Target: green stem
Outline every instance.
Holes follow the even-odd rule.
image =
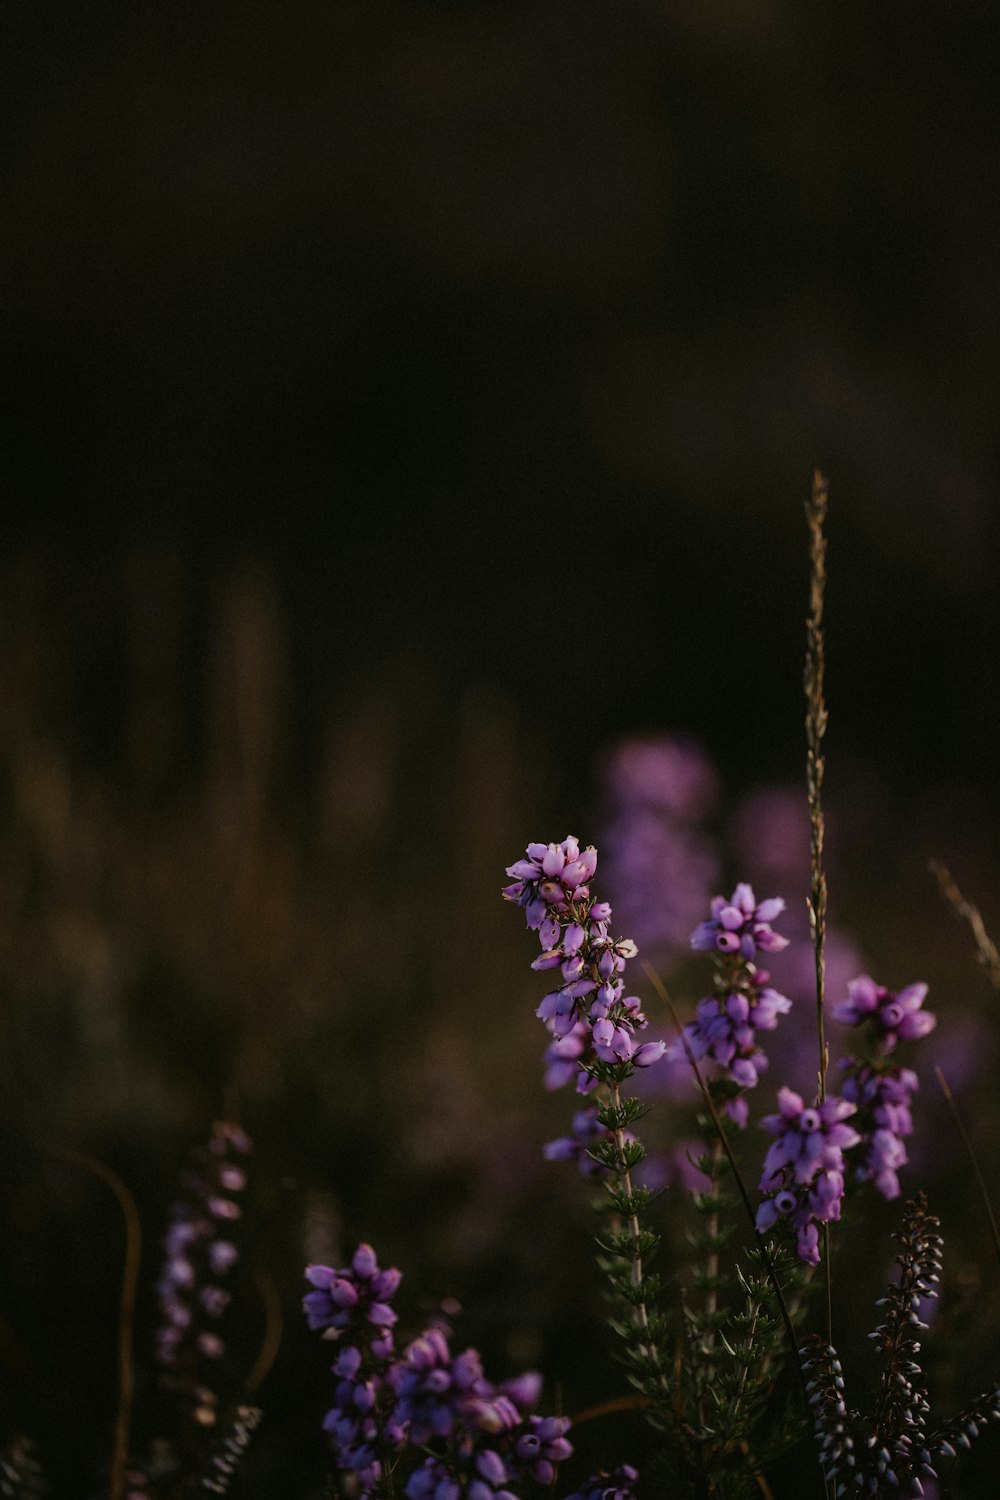
[[[639,1349],[656,1367],[662,1388],[666,1393],[668,1386],[657,1346],[650,1336],[648,1311],[644,1299],[640,1296],[635,1304],[637,1316],[644,1335],[644,1342]],[[627,1220],[631,1246],[630,1278],[636,1293],[641,1293],[643,1277],[638,1216],[633,1209],[629,1214]],[[633,1186],[626,1156],[624,1131],[617,1123],[613,1132],[616,1146],[618,1161],[617,1169],[619,1193],[633,1201]],[[620,1117],[621,1101],[619,1084],[615,1081],[609,1084],[612,1103],[616,1116]]]
[[[728,1160],[743,1204],[751,1224],[768,1279],[776,1299],[784,1328],[794,1359],[807,1411],[811,1411],[800,1351],[786,1302],[765,1239],[756,1226],[756,1215],[744,1181],[710,1091],[699,1068],[672,1001],[658,974],[647,961],[641,960],[642,967],[657,993],[667,1008],[678,1034],[687,1060],[712,1119],[715,1131]]]

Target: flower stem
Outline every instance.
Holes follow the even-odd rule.
[[[670,996],[657,973],[644,959],[642,967],[657,993],[667,1008],[678,1034],[687,1059],[712,1119],[717,1136],[729,1162],[743,1204],[751,1223],[768,1279],[776,1298],[783,1325],[795,1362],[807,1410],[811,1410],[800,1352],[787,1304],[764,1237],[756,1227],[756,1216],[745,1184],[710,1090],[701,1073]]]
[[[805,504],[810,540],[810,597],[804,677],[806,702],[807,790],[811,830],[810,851],[811,885],[809,916],[815,959],[817,1036],[819,1052],[818,1095],[820,1102],[825,1102],[829,1052],[825,1034],[825,941],[827,902],[827,884],[823,866],[824,822],[821,797],[825,766],[822,744],[828,721],[824,692],[825,652],[823,616],[826,578],[826,540],[824,532],[829,490],[823,474],[814,471],[811,499]],[[822,1227],[826,1297],[827,1342],[832,1344],[832,1285],[829,1226],[825,1221]]]
[[[665,1392],[668,1388],[657,1346],[650,1336],[649,1317],[645,1301],[640,1295],[635,1304],[637,1317],[644,1334],[644,1343],[639,1349],[651,1362],[657,1370],[661,1386]],[[631,1245],[630,1279],[636,1294],[642,1293],[643,1275],[638,1214],[633,1209],[627,1217],[628,1228]],[[620,1125],[615,1124],[614,1133],[618,1162],[617,1170],[620,1192],[632,1202],[633,1188],[630,1170],[627,1163],[624,1132]],[[620,1117],[621,1107],[620,1087],[616,1080],[609,1084],[612,1105],[616,1115]]]
[[[52,1148],[53,1153],[67,1162],[89,1172],[103,1182],[115,1196],[123,1217],[125,1230],[125,1248],[120,1303],[118,1340],[119,1393],[113,1452],[110,1467],[109,1500],[121,1500],[125,1490],[134,1384],[133,1335],[141,1253],[141,1226],[134,1198],[118,1174],[98,1159],[82,1151],[58,1145]]]

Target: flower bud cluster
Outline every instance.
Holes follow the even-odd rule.
[[[578,1092],[590,1092],[605,1067],[620,1068],[619,1079],[660,1059],[666,1050],[663,1041],[640,1043],[636,1035],[649,1025],[637,997],[624,995],[625,962],[637,953],[630,939],[614,939],[610,933],[611,907],[605,902],[592,901],[589,883],[597,869],[597,851],[591,846],[581,853],[578,841],[570,836],[558,844],[529,843],[525,856],[507,869],[515,882],[503,890],[504,899],[524,907],[528,927],[538,932],[542,951],[531,967],[540,971],[559,970],[560,985],[545,996],[536,1011],[554,1039],[546,1054],[546,1086],[558,1088],[575,1076]]]
[[[701,923],[690,937],[693,948],[714,953],[716,968],[716,994],[699,1001],[695,1019],[683,1028],[693,1058],[714,1064],[716,1092],[723,1100],[726,1113],[743,1129],[748,1121],[748,1108],[744,1093],[758,1084],[759,1075],[768,1067],[768,1060],[758,1041],[758,1032],[775,1030],[779,1016],[790,1012],[791,1001],[769,986],[769,973],[757,969],[751,959],[759,946],[776,952],[787,944],[768,924],[784,909],[784,901],[777,897],[757,904],[751,886],[741,883],[728,904],[719,896],[712,902],[713,920]],[[684,1055],[680,1043],[670,1049],[673,1060]]]
[[[698,924],[691,938],[691,946],[698,951],[715,951],[725,954],[738,954],[752,962],[759,950],[766,953],[780,952],[788,946],[788,939],[775,933],[769,924],[784,910],[785,902],[780,898],[771,898],[758,903],[751,887],[745,883],[739,883],[728,901],[720,895],[711,902],[711,918]]]
[[[463,1427],[474,1421],[489,1390],[478,1353],[471,1348],[454,1357],[444,1334],[438,1327],[426,1331],[407,1347],[404,1361],[396,1369],[393,1382],[397,1397],[395,1416],[400,1425],[408,1427],[410,1441],[419,1446],[451,1436],[456,1426]]]
[[[910,984],[896,994],[877,984],[868,976],[862,976],[849,983],[849,999],[833,1007],[833,1018],[843,1024],[854,1026],[867,1023],[875,1047],[879,1054],[888,1054],[894,1050],[899,1040],[915,1040],[927,1035],[936,1025],[936,1016],[921,1009],[929,987],[923,983]]]
[[[779,1113],[765,1118],[761,1125],[776,1137],[767,1153],[759,1188],[766,1195],[756,1214],[757,1229],[766,1234],[781,1218],[788,1218],[796,1232],[798,1257],[812,1265],[819,1264],[818,1225],[839,1218],[845,1185],[843,1152],[861,1141],[857,1130],[844,1122],[855,1113],[856,1104],[832,1096],[807,1108],[801,1096],[784,1087],[778,1093]]]
[[[915,1072],[894,1062],[882,1070],[849,1057],[842,1062],[845,1071],[842,1095],[857,1106],[862,1141],[856,1154],[860,1159],[854,1168],[857,1181],[870,1181],[888,1201],[900,1194],[898,1171],[908,1160],[904,1140],[913,1130],[911,1110],[912,1095],[919,1089],[919,1080]]]
[[[936,1016],[922,1008],[927,992],[927,984],[912,984],[895,994],[863,975],[849,984],[849,999],[834,1007],[833,1017],[845,1025],[865,1027],[869,1055],[865,1058],[849,1057],[842,1060],[844,1097],[856,1103],[861,1140],[854,1172],[858,1181],[871,1181],[883,1196],[891,1200],[901,1193],[897,1170],[908,1161],[904,1138],[912,1132],[911,1101],[920,1084],[915,1071],[900,1064],[895,1054],[898,1042],[916,1040],[928,1034],[936,1025]]]
[[[633,1486],[638,1480],[638,1471],[630,1465],[622,1465],[609,1474],[603,1470],[586,1480],[581,1490],[568,1497],[567,1500],[635,1500]]]
[[[379,1269],[372,1247],[362,1244],[345,1270],[313,1265],[306,1274],[312,1288],[303,1301],[310,1327],[344,1343],[332,1369],[338,1380],[334,1405],[324,1421],[350,1492],[362,1500],[381,1494],[386,1471],[419,1454],[423,1462],[411,1472],[403,1493],[410,1500],[515,1500],[506,1486],[528,1480],[545,1487],[554,1483],[558,1464],[573,1452],[566,1437],[568,1418],[539,1416],[533,1412],[541,1393],[541,1378],[531,1371],[497,1386],[486,1379],[478,1353],[473,1348],[453,1355],[443,1328],[429,1327],[396,1358],[392,1330],[398,1316],[389,1304],[400,1283],[399,1271]]]
[[[189,1401],[194,1418],[201,1427],[215,1426],[218,1400],[199,1369],[206,1362],[219,1362],[225,1353],[225,1344],[217,1328],[232,1296],[223,1283],[238,1259],[238,1250],[231,1237],[233,1224],[243,1215],[238,1199],[246,1184],[246,1173],[241,1161],[253,1148],[249,1137],[238,1125],[225,1120],[214,1124],[209,1142],[181,1183],[185,1193],[173,1206],[164,1245],[165,1256],[157,1287],[161,1318],[156,1347],[157,1361],[167,1371],[166,1383]]]
[[[402,1437],[385,1416],[395,1394],[389,1382],[389,1363],[395,1350],[392,1331],[398,1316],[390,1304],[401,1282],[400,1272],[394,1268],[380,1269],[373,1247],[362,1242],[353,1255],[350,1266],[338,1270],[318,1264],[308,1267],[305,1274],[312,1289],[302,1302],[310,1329],[345,1340],[331,1369],[337,1378],[334,1404],[324,1419],[324,1429],[330,1435],[339,1469],[351,1477],[360,1500],[376,1493],[383,1471],[385,1447]]]
[[[508,1500],[506,1485],[528,1478],[545,1487],[554,1482],[558,1464],[573,1452],[565,1436],[570,1424],[566,1417],[541,1417],[531,1412],[541,1393],[541,1378],[530,1372],[496,1387],[485,1378],[480,1358],[473,1348],[453,1356],[442,1330],[430,1329],[410,1344],[403,1359],[389,1374],[398,1397],[391,1419],[405,1433],[408,1444],[422,1449],[435,1441],[447,1443],[448,1457],[433,1457],[412,1475],[404,1493],[411,1500],[461,1493],[471,1500]]]

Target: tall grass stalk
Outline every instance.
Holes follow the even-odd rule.
[[[808,904],[810,928],[815,956],[816,1014],[819,1057],[818,1092],[820,1102],[825,1101],[829,1054],[825,1031],[825,942],[827,907],[827,885],[823,862],[825,826],[822,805],[822,790],[825,768],[823,745],[828,719],[824,693],[825,658],[824,615],[826,576],[826,539],[824,530],[828,501],[827,481],[818,469],[814,471],[811,495],[805,506],[809,533],[810,578],[809,613],[807,619],[804,683],[806,701],[807,793],[810,818],[810,854],[811,890]],[[832,1281],[828,1223],[822,1227],[828,1342],[832,1342]]]

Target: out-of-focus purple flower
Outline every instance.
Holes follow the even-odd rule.
[[[157,1288],[161,1318],[155,1351],[165,1385],[202,1429],[214,1426],[218,1404],[213,1384],[203,1368],[203,1361],[219,1362],[226,1351],[218,1326],[231,1300],[231,1293],[219,1284],[238,1260],[238,1250],[229,1236],[242,1211],[235,1197],[245,1188],[246,1171],[239,1161],[253,1149],[249,1136],[233,1121],[215,1122],[207,1145],[199,1151],[182,1181],[183,1195],[173,1204],[168,1230],[163,1243],[164,1258]]]
[[[508,1464],[518,1478],[522,1477],[542,1486],[551,1486],[555,1479],[559,1464],[572,1455],[573,1449],[566,1436],[570,1428],[570,1419],[560,1416],[540,1416],[533,1414],[526,1417],[510,1435],[508,1442]]]
[[[877,1050],[884,1053],[893,1051],[898,1041],[918,1040],[936,1027],[936,1016],[922,1009],[928,986],[923,983],[910,984],[896,994],[879,985],[869,976],[863,975],[849,983],[849,999],[833,1007],[833,1019],[847,1025],[870,1024]]]
[[[610,1473],[603,1470],[587,1479],[581,1489],[567,1498],[567,1500],[636,1500],[633,1487],[638,1480],[638,1471],[630,1465],[622,1465]]]
[[[582,1078],[586,1076],[581,1074],[579,1064],[585,1052],[590,1035],[590,1027],[584,1021],[577,1021],[565,1035],[555,1037],[546,1050],[544,1057],[545,1064],[544,1083],[546,1089],[553,1090],[563,1087],[575,1078]],[[596,1079],[588,1080],[592,1087],[596,1085]]]
[[[548,1142],[542,1150],[546,1161],[575,1161],[582,1176],[589,1177],[601,1174],[607,1170],[591,1153],[591,1149],[597,1142],[612,1140],[612,1132],[599,1123],[597,1106],[589,1106],[574,1113],[570,1135]]]
[[[687,824],[696,824],[712,814],[719,797],[719,778],[705,751],[694,739],[669,734],[625,739],[614,747],[606,763],[605,780],[616,803],[647,806],[662,811]]]
[[[747,960],[753,960],[758,950],[769,953],[782,951],[789,941],[773,931],[770,924],[784,909],[785,904],[782,898],[771,898],[757,903],[752,887],[741,882],[728,900],[720,896],[711,901],[711,918],[699,924],[691,935],[691,946],[698,951],[716,951],[726,954],[738,953]]]
[[[604,768],[603,872],[613,901],[642,947],[667,957],[683,951],[693,922],[705,907],[718,878],[720,863],[715,840],[697,826],[712,812],[718,797],[718,777],[706,754],[695,742],[672,735],[622,741],[611,753]]]
[[[449,1437],[457,1421],[466,1424],[478,1414],[483,1401],[490,1393],[478,1354],[472,1348],[457,1356],[452,1355],[446,1338],[440,1329],[432,1328],[413,1341],[406,1350],[404,1360],[395,1372],[394,1381],[397,1397],[393,1421],[408,1429],[410,1442],[420,1446],[438,1438]]]
[[[845,1185],[843,1153],[862,1139],[853,1126],[843,1123],[857,1111],[855,1103],[832,1096],[807,1108],[801,1096],[784,1087],[778,1093],[779,1112],[762,1120],[762,1127],[776,1137],[766,1156],[759,1189],[766,1195],[756,1214],[757,1229],[764,1234],[781,1218],[789,1218],[796,1231],[797,1249],[800,1258],[813,1265],[819,1263],[818,1224],[838,1219]]]
[[[808,882],[810,854],[810,819],[807,803],[800,785],[772,785],[757,786],[743,798],[733,813],[728,833],[735,856],[742,868],[752,867],[785,888]]]
[[[408,1480],[404,1493],[408,1500],[461,1500],[461,1484],[452,1467],[439,1458],[427,1457],[420,1468],[415,1470]]]

